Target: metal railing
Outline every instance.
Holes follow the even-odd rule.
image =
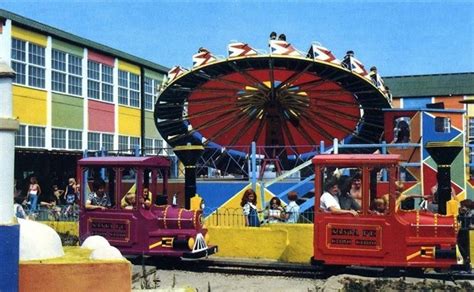
[[[242,208],[218,208],[213,211],[206,209],[204,211],[205,214],[208,214],[204,220],[206,226],[234,227],[240,227],[245,226],[245,217]],[[314,220],[314,210],[308,210],[299,214],[297,223],[306,224],[313,224]],[[265,216],[265,210],[259,213],[259,219],[262,226],[269,224]],[[284,219],[280,223],[287,223]],[[292,222],[287,224],[293,224]]]

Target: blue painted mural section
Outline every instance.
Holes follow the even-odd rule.
[[[206,207],[206,213],[211,212],[226,202],[242,189],[250,183],[248,181],[236,182],[209,182],[197,181],[197,193],[204,199]],[[268,190],[277,195],[295,185],[298,182],[283,182],[281,183],[276,183],[267,188]],[[300,185],[296,190],[300,196],[302,196],[314,188],[314,183],[313,181]],[[282,197],[282,201],[288,202],[286,195]]]
[[[425,108],[425,105],[428,104],[432,103],[432,98],[430,97],[413,97],[415,98],[409,97],[411,98],[403,98],[403,109],[416,109]]]
[[[17,225],[0,225],[0,261],[1,265],[0,272],[0,291],[18,291],[19,260],[19,231],[20,225],[16,224]]]
[[[227,201],[238,192],[250,183],[248,181],[236,182],[201,182],[197,181],[197,193],[204,199],[205,203],[207,209],[211,208],[213,210],[223,204]]]
[[[439,132],[435,131],[435,117],[423,111],[422,122],[423,127],[422,131],[423,141],[425,143],[430,142],[451,141],[462,133],[460,131],[452,127],[450,128],[450,132]],[[423,146],[423,160],[430,156]]]

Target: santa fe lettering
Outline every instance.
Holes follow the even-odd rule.
[[[331,234],[333,235],[337,235],[354,236],[359,236],[359,232],[357,229],[347,228],[331,228]]]

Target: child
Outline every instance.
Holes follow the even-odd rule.
[[[244,194],[241,201],[241,206],[243,209],[243,213],[245,217],[245,226],[258,227],[260,226],[260,222],[258,216],[257,204],[257,200],[255,192],[251,189],[247,189],[244,193]]]
[[[59,204],[59,203],[64,192],[64,190],[60,190],[57,185],[53,185],[52,187],[53,189],[53,193],[56,199],[57,204]]]
[[[278,197],[273,197],[270,201],[268,213],[268,223],[278,223],[283,221],[283,220],[286,216],[283,208],[281,205],[281,201]]]
[[[136,197],[135,193],[131,192],[128,192],[124,197],[121,202],[121,207],[124,209],[130,210],[134,208],[136,201]]]
[[[28,218],[25,211],[24,210],[22,205],[25,203],[26,203],[26,201],[23,197],[17,196],[15,196],[14,199],[14,213],[15,217],[24,219],[28,219]]]
[[[286,207],[286,215],[287,223],[296,223],[298,222],[299,212],[300,208],[296,201],[298,198],[298,194],[294,191],[292,191],[288,193],[288,197],[289,203]]]
[[[386,209],[386,204],[384,199],[382,198],[378,198],[374,200],[373,209],[374,213],[378,215],[382,215],[385,213]]]

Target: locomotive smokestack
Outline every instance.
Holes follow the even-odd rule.
[[[445,215],[446,213],[446,204],[451,198],[451,164],[462,149],[464,147],[460,142],[454,141],[452,142],[428,142],[425,147],[428,152],[437,164],[438,166],[437,178],[438,186],[438,213]]]
[[[182,146],[176,146],[173,150],[185,167],[185,208],[190,210],[190,199],[195,195],[196,191],[196,164],[198,160],[201,156],[204,150],[203,146],[199,145],[184,145]]]

